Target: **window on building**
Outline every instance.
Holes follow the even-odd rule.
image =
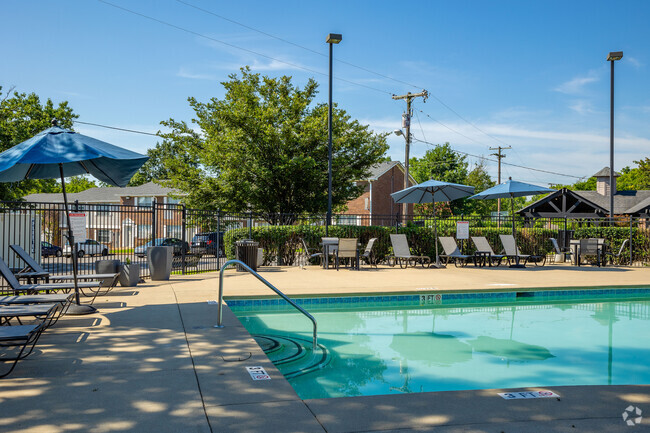
[[[370,199],[366,197],[364,200],[364,209],[366,210],[370,210]]]
[[[103,204],[98,204],[94,205],[94,210],[98,211],[99,212],[108,212],[112,210],[111,205],[107,203],[101,203]]]
[[[355,215],[338,215],[340,216],[336,216],[336,222],[335,220],[336,225],[359,225],[359,216]]]
[[[180,199],[169,197],[165,197],[165,202],[168,204],[180,204]]]
[[[96,240],[101,243],[111,243],[112,241],[112,234],[110,230],[106,229],[99,229],[97,230],[96,231]]]
[[[167,225],[166,228],[166,236],[175,238],[182,239],[182,226],[180,225]]]
[[[149,224],[142,224],[137,226],[138,228],[138,237],[142,239],[143,238],[147,238],[151,237],[152,233],[152,226]]]
[[[153,197],[148,196],[150,197],[136,197],[136,205],[142,207],[152,207],[153,201]]]

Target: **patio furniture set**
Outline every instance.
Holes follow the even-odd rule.
[[[24,268],[14,273],[3,259],[0,259],[0,276],[7,282],[8,288],[0,288],[0,361],[9,364],[9,368],[0,371],[0,378],[7,376],[12,372],[18,361],[25,358],[31,353],[43,331],[56,323],[61,316],[66,313],[75,300],[75,285],[72,275],[51,275],[23,249],[17,245],[9,246],[25,264]],[[90,274],[78,275],[77,289],[86,296],[92,296],[91,305],[98,295],[104,295],[114,287],[118,281],[119,273],[108,273],[106,274]],[[26,280],[26,284],[22,284],[19,280]],[[39,284],[39,279],[46,282]]]

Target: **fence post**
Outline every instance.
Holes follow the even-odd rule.
[[[220,270],[220,258],[221,260],[220,254],[221,248],[220,244],[221,232],[221,211],[217,209],[217,270]]]
[[[155,246],[155,241],[157,233],[157,229],[156,228],[157,224],[156,217],[156,200],[154,197],[152,200],[152,232],[151,230],[152,238],[152,246]]]
[[[183,204],[181,204],[181,225],[182,235],[181,240],[183,241],[182,244],[181,258],[182,262],[182,275],[186,275],[186,262],[185,264],[186,252],[184,246],[187,241],[186,232],[186,206]]]
[[[253,211],[249,212],[248,226],[249,228],[249,239],[252,239],[252,212]]]

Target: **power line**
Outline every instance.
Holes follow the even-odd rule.
[[[304,70],[319,75],[328,77],[327,73],[321,72],[316,70],[283,60],[279,59],[245,48],[205,35],[183,27],[155,18],[132,10],[109,2],[105,0],[97,0],[97,1],[132,14],[184,32],[239,50],[293,67],[299,69]],[[393,95],[393,93],[388,91],[369,86],[339,77],[335,77],[336,80],[385,94]]]
[[[582,177],[546,170],[534,168],[516,164],[503,162],[501,164],[538,172],[574,178],[579,179],[583,179],[588,176],[582,176]],[[452,149],[454,152],[492,162],[498,162],[492,159],[462,151]],[[435,144],[413,137],[413,140],[433,146],[435,146]]]
[[[323,57],[328,57],[328,55],[277,36],[255,28],[234,20],[208,10],[202,8],[188,2],[181,0],[176,0],[177,2],[205,13],[253,31],[296,47],[310,52]],[[355,68],[389,80],[415,88],[421,89],[424,86],[418,86],[384,74],[366,68],[340,59],[334,59],[335,62],[347,65]]]
[[[160,137],[158,134],[128,129],[123,128],[104,125],[94,123],[86,122],[75,120],[73,120],[73,123],[77,123],[82,124],[94,126],[110,129],[140,134],[153,136]]]

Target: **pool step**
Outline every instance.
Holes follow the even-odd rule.
[[[268,335],[254,335],[253,337],[264,351],[267,356],[286,378],[299,376],[322,368],[329,363],[330,355],[327,349],[321,345],[314,351],[310,340],[292,336]]]

